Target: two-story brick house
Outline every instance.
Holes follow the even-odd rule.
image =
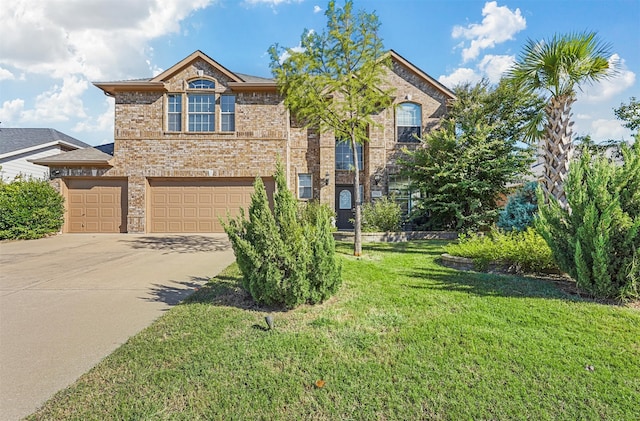
[[[338,142],[331,133],[320,133],[297,126],[284,105],[274,80],[232,72],[199,50],[155,77],[147,79],[94,83],[107,94],[115,98],[115,140],[113,156],[101,153],[65,154],[38,161],[48,166],[67,202],[64,232],[131,232],[141,233],[222,232],[218,217],[236,213],[239,208],[248,206],[255,176],[261,176],[270,192],[274,189],[273,175],[277,158],[284,162],[290,187],[300,200],[318,199],[336,209],[338,228],[348,228],[353,206],[353,173],[349,170],[352,157],[348,143]],[[400,200],[409,201],[410,197],[403,196],[403,183],[396,175],[398,171],[396,161],[403,147],[416,147],[416,136],[433,129],[446,112],[447,102],[455,97],[452,92],[395,52],[391,50],[392,68],[387,71],[386,83],[394,88],[394,106],[375,116],[381,127],[370,127],[370,141],[359,150],[363,198],[368,201],[396,191]]]

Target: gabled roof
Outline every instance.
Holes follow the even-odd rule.
[[[112,166],[109,162],[113,157],[108,154],[103,152],[96,148],[87,148],[83,149],[79,149],[43,158],[36,159],[28,161],[38,165],[49,166],[75,166],[84,165],[107,166]]]
[[[407,60],[399,54],[393,50],[389,50],[389,54],[392,60],[397,62],[401,64],[419,77],[423,79],[432,85],[439,91],[452,100],[456,98],[455,94],[451,90],[441,83],[435,79],[430,76],[419,68]]]
[[[179,62],[163,72],[152,78],[119,81],[103,82],[94,82],[93,84],[104,91],[108,95],[113,95],[117,92],[128,91],[153,91],[166,92],[165,83],[175,75],[194,63],[195,61],[202,60],[230,79],[229,86],[234,90],[250,89],[253,90],[276,89],[275,81],[271,79],[237,73],[231,71],[208,56],[200,50],[197,50]]]
[[[243,79],[220,64],[199,50],[196,51],[170,68],[161,73],[152,79],[152,82],[164,82],[183,70],[197,60],[200,59],[206,62],[233,81],[242,83]]]
[[[27,152],[30,150],[34,150],[40,147],[52,145],[65,145],[69,147],[82,148],[90,148],[90,145],[70,136],[51,128],[0,128],[0,156],[7,156]]]

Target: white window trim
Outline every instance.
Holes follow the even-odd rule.
[[[310,173],[298,173],[297,176],[297,193],[298,199],[303,200],[312,200],[313,198],[313,175]],[[301,183],[301,176],[308,176],[308,180],[310,181],[310,185],[308,186],[303,186]],[[302,197],[301,192],[301,188],[308,188],[310,189],[310,193],[309,197]]]

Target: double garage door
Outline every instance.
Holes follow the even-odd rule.
[[[150,179],[147,210],[149,231],[153,233],[220,233],[224,231],[218,218],[226,219],[227,214],[237,216],[240,208],[248,209],[253,191],[253,179],[247,178],[237,179]],[[270,198],[273,192],[274,186],[273,180],[264,180]]]
[[[156,233],[224,233],[218,217],[226,218],[226,215],[237,216],[240,208],[248,209],[253,191],[253,179],[245,178],[219,179],[179,179],[149,179],[146,201],[147,232]],[[95,179],[67,179],[68,201],[67,231],[73,233],[116,233],[127,232],[127,219],[128,199],[126,179],[93,178]],[[275,185],[273,179],[264,179],[269,197],[272,198]]]

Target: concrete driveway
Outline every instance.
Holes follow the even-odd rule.
[[[180,301],[233,261],[233,253],[225,235],[203,235],[68,234],[37,240],[0,243],[0,420],[20,419],[34,411],[57,391],[69,385],[132,336],[147,326],[169,308]]]

